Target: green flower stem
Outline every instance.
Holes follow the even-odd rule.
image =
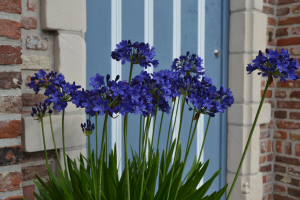
[[[154,137],[155,127],[156,126],[157,112],[159,103],[159,99],[158,97],[157,106],[156,104],[156,109],[154,118],[154,122],[152,134],[151,144],[150,149],[151,147],[150,151],[151,149],[151,153],[152,155],[152,150]]]
[[[171,107],[173,107],[172,110],[171,117],[169,125],[168,134],[166,148],[166,155],[167,153],[169,141],[169,137],[172,124],[173,115],[176,101],[175,99],[175,102],[173,106]]]
[[[159,148],[160,139],[161,133],[162,124],[163,122],[164,112],[162,112],[162,114],[160,124],[159,133],[157,145],[157,151],[156,151],[158,154]]]
[[[43,118],[41,118],[42,133],[43,139],[44,150],[45,154],[46,166],[49,167],[48,163],[47,152],[46,145],[45,141],[44,128]]]
[[[91,155],[91,146],[90,135],[88,135],[88,155],[89,159]],[[89,115],[89,120],[91,120],[91,115]]]
[[[247,150],[251,141],[252,136],[258,119],[263,103],[269,86],[272,81],[272,76],[270,76],[265,87],[265,89],[261,100],[259,106],[258,111],[257,111],[255,119],[250,132],[246,145],[241,159],[238,169],[231,187],[226,199],[227,200],[229,200],[231,194],[235,184],[239,175],[239,173],[243,163]]]
[[[55,151],[57,158],[60,168],[61,170],[62,168],[62,167],[58,153],[55,140],[53,128],[52,120],[51,113],[49,116],[50,121],[50,125],[51,129],[53,142],[55,150]]]
[[[65,144],[64,129],[64,122],[65,110],[63,110],[62,115],[62,135],[63,149],[63,156],[64,160],[65,170],[67,170],[66,157],[65,148]]]
[[[201,156],[203,151],[206,138],[207,135],[210,122],[211,116],[209,116],[208,122],[206,128],[205,134],[203,140],[200,153],[198,159],[198,164],[200,162]]]
[[[194,117],[195,113],[195,109],[192,116],[192,118],[190,126],[189,135],[187,144],[189,144],[190,140],[191,133],[193,125]]]
[[[127,130],[128,118],[128,114],[126,114],[124,118],[124,140],[125,146],[124,144],[125,148],[125,171],[126,177],[127,193],[127,200],[130,200],[130,190],[129,173],[128,159],[127,148]]]
[[[140,115],[140,122],[139,137],[139,158],[141,154],[141,138],[142,134],[141,136],[142,131],[142,127],[143,117],[144,116]]]
[[[167,144],[166,155],[168,150],[169,152],[168,145],[170,144],[169,148],[171,148],[172,144],[171,146],[172,142],[173,135],[175,128],[176,122],[178,114],[179,106],[180,98],[178,98],[176,109],[176,112],[174,121],[171,135],[170,140],[169,142],[169,138],[168,136]],[[175,103],[174,106],[175,108]],[[172,119],[171,120],[172,122]]]
[[[98,158],[98,135],[97,122],[97,114],[95,114],[95,120],[96,128],[95,126],[96,132],[96,158]]]
[[[103,127],[102,136],[101,146],[99,162],[99,185],[98,183],[99,190],[98,199],[102,200],[101,199],[101,194],[102,186],[101,188],[102,182],[101,183],[102,178],[103,158],[104,145],[106,144],[104,144],[105,136],[107,125],[108,115],[108,111],[107,113],[106,111],[105,116]]]

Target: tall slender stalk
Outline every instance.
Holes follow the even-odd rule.
[[[44,129],[43,118],[41,118],[41,122],[42,132],[43,140],[44,150],[45,156],[46,164],[47,168],[49,166],[48,163],[47,152],[45,140]]]
[[[200,155],[199,153],[198,164],[200,162],[201,156],[203,151],[206,138],[208,132],[208,128],[210,123],[211,116],[209,116],[208,123],[207,124],[205,133],[201,148]]]
[[[62,115],[62,135],[63,149],[63,156],[64,160],[65,170],[67,170],[66,157],[65,148],[65,144],[64,129],[64,124],[65,110],[63,110]]]
[[[140,115],[140,122],[139,137],[139,158],[141,154],[141,141],[142,133],[141,135],[142,131],[142,125],[143,117],[142,119],[143,115]]]
[[[249,136],[243,153],[238,169],[231,187],[226,199],[227,200],[229,200],[231,194],[238,177],[246,154],[250,143],[251,141],[252,136],[258,119],[263,103],[269,86],[272,82],[273,80],[272,76],[269,76],[262,98],[260,102],[259,107],[254,120]]]
[[[91,155],[91,146],[90,135],[88,135],[88,156],[90,159]],[[91,115],[89,115],[89,120],[91,120]]]
[[[95,114],[95,122],[96,136],[96,158],[98,158],[98,135],[97,122],[98,121],[97,118],[97,114]]]
[[[55,140],[53,128],[52,120],[51,113],[49,116],[50,121],[50,125],[51,129],[53,142],[55,150],[55,151],[57,158],[60,168],[61,170],[62,168],[62,167],[58,153]]]
[[[101,193],[102,187],[101,188],[102,183],[101,181],[102,177],[103,159],[104,143],[106,130],[107,127],[108,113],[107,111],[105,114],[104,124],[103,125],[102,137],[101,146],[99,162],[99,185],[98,183],[99,189],[98,199],[102,200],[101,199],[101,195],[102,197]]]
[[[160,124],[159,133],[157,145],[157,151],[155,152],[158,152],[159,148],[160,138],[161,134],[161,130],[164,116],[164,112],[162,112],[162,114]]]

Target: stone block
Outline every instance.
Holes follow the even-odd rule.
[[[254,9],[259,10],[261,11],[263,7],[263,1],[259,0],[231,0],[230,3],[230,11],[233,11],[247,9]]]
[[[42,132],[41,124],[38,120],[34,120],[32,117],[28,117],[24,116],[22,119],[23,126],[22,137],[22,144],[25,152],[31,152],[42,151],[44,150]],[[65,146],[70,147],[82,145],[86,141],[83,141],[82,136],[82,131],[79,125],[86,120],[84,115],[71,115],[69,116],[65,116]],[[63,148],[62,141],[62,128],[61,119],[62,121],[61,115],[53,115],[52,118],[53,130],[57,148]],[[44,126],[46,146],[48,150],[54,149],[51,130],[50,125],[49,117],[44,117]]]
[[[23,61],[21,69],[37,70],[41,69],[48,70],[51,68],[50,57],[48,56],[43,56],[33,55],[27,56],[23,55],[20,57],[24,60]]]
[[[84,0],[42,0],[42,28],[45,30],[69,30],[85,32],[86,30],[86,1]]]
[[[229,108],[228,109],[228,124],[248,125],[252,125],[254,121],[258,108],[259,104],[252,104],[248,105],[244,104],[234,104]],[[257,125],[267,123],[269,123],[271,119],[271,105],[268,103],[264,103],[261,110],[257,123]]]
[[[248,127],[229,125],[228,128],[228,136],[227,159],[227,170],[234,173],[236,172],[245,147],[248,139],[251,128],[252,127]],[[259,143],[260,129],[258,125],[254,130],[252,137],[243,165],[241,169],[240,174],[248,174],[257,173],[259,168]]]

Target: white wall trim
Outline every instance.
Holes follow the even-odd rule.
[[[116,47],[116,44],[120,42],[122,38],[122,0],[112,0],[111,3],[111,39],[111,48],[112,52]],[[115,144],[116,142],[117,151],[118,169],[119,177],[120,179],[122,172],[122,117],[120,114],[120,116],[113,120],[111,120],[111,126],[112,130],[111,137],[111,146],[113,150]],[[111,78],[113,79],[118,75],[120,75],[120,80],[122,80],[122,73],[121,62],[117,62],[116,60],[111,60]]]

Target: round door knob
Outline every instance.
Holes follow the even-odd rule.
[[[217,59],[220,55],[220,50],[215,50],[214,53],[214,54]]]

